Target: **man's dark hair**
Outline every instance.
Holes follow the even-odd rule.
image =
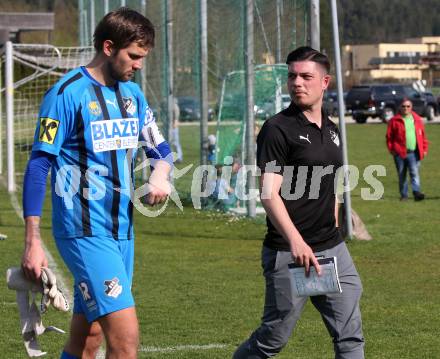
[[[94,46],[97,52],[102,51],[103,44],[105,40],[111,40],[113,43],[115,48],[119,50],[127,47],[134,42],[144,48],[153,48],[154,44],[155,32],[153,24],[145,17],[141,14],[127,7],[122,7],[117,10],[108,13],[98,24],[93,35],[94,39]]]
[[[315,62],[321,65],[326,71],[328,74],[330,71],[330,63],[328,57],[320,52],[312,48],[307,46],[303,46],[296,49],[289,53],[287,57],[286,64],[290,65],[289,64],[293,62],[306,61],[310,61]]]
[[[400,106],[405,102],[410,102],[412,106],[413,104],[410,98],[408,97],[402,97],[404,98],[400,101],[399,106]]]

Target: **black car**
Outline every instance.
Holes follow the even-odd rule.
[[[274,98],[261,104],[262,105],[256,104],[254,106],[254,113],[256,118],[260,120],[266,120],[273,116],[278,112],[283,110],[289,107],[291,103],[291,98],[289,94],[281,94],[279,106],[281,106],[277,108],[276,98]]]
[[[429,121],[433,120],[435,116],[439,115],[439,104],[436,100],[435,96],[430,92],[424,92],[427,101],[426,116],[428,120]]]
[[[326,112],[327,113],[332,116],[338,116],[339,112],[338,96],[337,91],[325,91],[324,93],[323,102],[323,106]],[[347,92],[344,92],[343,95],[344,99],[344,103],[346,100]],[[347,107],[346,109],[346,114],[350,113],[350,111],[347,111]]]
[[[337,93],[335,92],[326,91],[324,92],[323,101],[323,107],[326,113],[330,115],[331,116],[336,116],[338,111],[337,102],[338,102],[337,97]]]
[[[381,118],[383,122],[386,122],[394,116],[398,109],[398,107],[404,98],[408,98],[412,101],[414,111],[423,116],[427,116],[429,120],[433,118],[430,106],[425,95],[414,89],[411,85],[399,84],[377,84],[373,85],[365,85],[355,86],[348,92],[346,102],[347,109],[351,110],[353,118],[357,123],[365,123],[368,117]]]
[[[198,98],[189,96],[184,96],[180,97],[177,97],[177,101],[179,106],[180,112],[180,121],[184,122],[187,121],[200,121],[201,116],[200,111],[200,102]],[[208,108],[208,120],[214,120],[214,112],[212,108]]]

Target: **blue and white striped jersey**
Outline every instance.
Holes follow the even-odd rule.
[[[83,66],[68,73],[50,89],[46,93],[41,107],[34,140],[33,151],[43,151],[57,156],[52,165],[52,175],[53,233],[56,238],[69,238],[91,236],[106,236],[118,239],[133,239],[133,205],[130,199],[134,184],[134,161],[140,140],[146,142],[149,151],[166,143],[158,129],[152,112],[138,86],[132,82],[119,82],[113,87],[103,86],[93,79]]]

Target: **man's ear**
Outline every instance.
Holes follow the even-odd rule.
[[[324,74],[322,85],[323,83],[323,90],[326,90],[327,89],[329,85],[331,80],[331,76],[327,74],[325,76]]]
[[[103,43],[103,49],[102,49],[104,54],[109,57],[112,56],[113,52],[115,51],[113,42],[110,40],[105,40]]]

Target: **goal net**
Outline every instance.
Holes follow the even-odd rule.
[[[56,47],[45,44],[12,44],[11,54],[3,53],[1,57],[1,105],[2,123],[0,148],[2,149],[2,160],[1,169],[4,170],[7,162],[7,158],[14,158],[14,171],[13,178],[20,186],[27,161],[31,152],[35,128],[39,110],[45,92],[65,74],[72,69],[88,63],[94,55],[94,47]],[[7,153],[5,144],[7,135],[7,123],[11,123],[13,128],[13,146],[8,148],[14,153]],[[8,55],[12,61],[12,74],[7,74],[6,59]],[[8,76],[12,76],[12,88],[8,88],[8,84],[4,82]],[[6,107],[8,95],[13,97],[8,99],[12,106],[12,111]],[[8,113],[13,119],[7,119]]]
[[[217,123],[216,164],[223,165],[226,158],[232,157],[236,161],[243,163],[246,157],[245,149],[246,117],[245,80],[245,75],[244,71],[236,71],[228,74],[224,79],[220,101]],[[290,97],[287,92],[286,84],[287,78],[287,65],[283,64],[275,64],[273,65],[259,65],[255,67],[254,74],[254,114],[256,121],[256,134],[264,121],[278,112],[287,107],[290,102]]]

